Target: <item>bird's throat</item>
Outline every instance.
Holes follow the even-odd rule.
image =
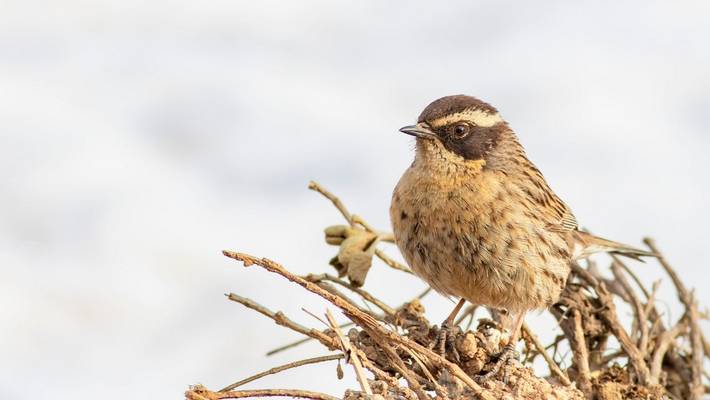
[[[427,173],[440,177],[445,176],[456,180],[457,176],[464,179],[470,179],[471,176],[481,174],[486,164],[486,159],[469,160],[449,151],[438,140],[432,140],[418,139],[414,164],[422,173]]]

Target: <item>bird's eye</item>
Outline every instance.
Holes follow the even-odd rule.
[[[470,130],[469,125],[465,124],[458,124],[454,127],[453,132],[453,136],[458,139],[461,139],[467,136]]]

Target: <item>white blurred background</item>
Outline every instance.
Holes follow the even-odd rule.
[[[260,269],[245,269],[220,254],[221,249],[239,250],[281,261],[294,272],[332,272],[326,262],[336,251],[321,240],[324,226],[343,222],[333,207],[306,187],[309,178],[321,182],[376,227],[389,230],[388,209],[391,190],[413,157],[412,140],[396,130],[413,122],[423,107],[439,96],[462,93],[479,97],[499,107],[555,190],[570,204],[582,225],[606,237],[638,245],[643,235],[653,236],[686,281],[698,288],[701,304],[710,305],[707,270],[710,124],[710,9],[707,2],[546,2],[329,2],[3,1],[0,17],[0,398],[180,398],[188,384],[203,383],[214,389],[278,364],[325,353],[314,343],[268,358],[263,353],[299,337],[222,296],[229,290],[250,297],[309,326],[321,327],[300,308],[322,313],[326,304]],[[310,388],[339,396],[355,382],[348,367],[345,381],[337,382],[332,364],[300,368],[246,386]],[[390,271],[377,263],[365,286],[396,304],[424,288],[420,281]],[[452,304],[434,294],[424,300],[431,321],[442,321]],[[681,316],[668,280],[660,293],[670,320]],[[528,321],[543,338],[556,332],[547,316],[531,315]],[[662,276],[656,263],[633,265],[648,283]]]

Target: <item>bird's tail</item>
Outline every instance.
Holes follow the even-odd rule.
[[[576,231],[574,240],[575,240],[573,259],[578,259],[585,258],[592,254],[603,252],[620,255],[632,258],[637,260],[642,261],[641,257],[655,257],[656,255],[652,252],[643,250],[627,245],[598,237],[582,231]]]

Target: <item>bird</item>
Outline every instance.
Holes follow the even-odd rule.
[[[455,317],[466,302],[508,312],[513,318],[511,338],[499,355],[494,368],[481,378],[485,381],[497,373],[502,365],[518,357],[515,347],[526,312],[548,308],[558,300],[571,272],[571,263],[595,253],[604,252],[637,258],[654,254],[627,245],[598,237],[581,230],[572,211],[549,186],[539,169],[530,161],[516,134],[493,106],[472,96],[454,95],[437,99],[424,108],[414,125],[405,126],[399,130],[416,138],[414,160],[401,177],[393,192],[389,211],[396,245],[413,272],[441,294],[460,301],[442,324],[438,339],[440,353],[444,353],[447,331],[450,339]]]

